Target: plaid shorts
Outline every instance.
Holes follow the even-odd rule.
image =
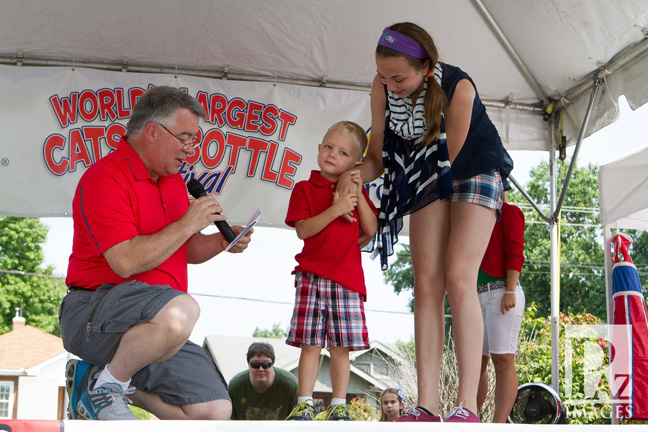
[[[297,272],[295,277],[296,297],[287,344],[298,347],[304,344],[321,347],[347,347],[350,351],[370,348],[365,319],[363,300],[361,294],[344,288],[337,283],[310,273]]]
[[[448,200],[455,202],[466,202],[480,205],[500,211],[503,200],[503,186],[501,176],[498,169],[493,169],[486,173],[465,179],[453,180],[453,191]]]

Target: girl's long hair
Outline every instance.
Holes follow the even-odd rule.
[[[439,57],[437,49],[432,38],[424,29],[417,25],[409,22],[403,22],[394,24],[388,28],[409,37],[424,48],[428,56],[426,59],[419,59],[400,52],[388,47],[378,45],[376,49],[376,56],[385,57],[402,57],[406,59],[411,66],[417,69],[423,68],[428,64],[428,72],[433,72]],[[438,138],[441,132],[441,115],[447,107],[447,99],[441,87],[437,82],[433,75],[427,78],[427,89],[424,101],[424,110],[428,128],[423,141],[424,145],[428,145]]]

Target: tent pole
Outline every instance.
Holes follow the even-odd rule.
[[[560,345],[559,334],[559,324],[560,275],[560,251],[559,232],[560,212],[556,208],[557,175],[556,164],[556,119],[552,116],[551,123],[551,146],[549,154],[550,196],[550,209],[553,216],[549,218],[550,232],[550,261],[551,265],[550,269],[551,291],[551,337],[552,359],[551,363],[552,381],[552,386],[557,393],[559,393],[559,349]]]
[[[549,217],[545,215],[533,198],[532,198],[512,175],[509,175],[508,180],[512,182],[523,196],[536,211],[539,215],[545,222],[549,222]]]
[[[613,324],[612,279],[612,261],[611,238],[611,230],[610,225],[605,225],[603,228],[604,242],[604,255],[605,277],[606,306],[607,314],[608,336],[612,334],[613,329],[609,326]],[[611,417],[610,415],[611,424],[615,425],[619,425],[619,419],[616,412],[616,405],[613,400],[615,393],[613,389],[614,380],[613,378],[612,363],[609,363],[608,384],[610,389],[611,407]],[[610,341],[608,341],[608,347],[610,347]]]
[[[552,213],[553,217],[556,218],[564,202],[569,183],[571,179],[575,165],[576,165],[578,154],[583,140],[584,140],[590,118],[602,81],[603,80],[597,79],[590,96],[590,100],[588,106],[580,131],[571,160],[569,168],[565,178],[560,197],[558,201],[556,209],[554,213]],[[552,137],[552,145],[555,138],[556,137]]]

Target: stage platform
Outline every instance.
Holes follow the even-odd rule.
[[[646,431],[646,425],[543,425],[497,424],[433,423],[409,423],[353,422],[339,422],[335,423],[319,421],[306,423],[302,422],[266,421],[130,421],[113,422],[68,420],[64,421],[34,420],[0,420],[0,432],[7,432],[171,432],[187,431],[196,432],[279,432],[304,431],[324,432],[411,431],[427,431],[454,432],[465,431],[494,432],[498,431],[515,432],[543,432],[559,430],[563,432],[591,432]]]

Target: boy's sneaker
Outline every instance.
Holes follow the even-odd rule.
[[[417,407],[410,407],[408,411],[395,420],[395,422],[441,422],[441,417],[434,415],[429,411],[423,407],[419,406]]]
[[[337,405],[333,405],[329,407],[327,411],[325,416],[325,420],[330,421],[348,421],[352,420],[349,414],[349,404],[339,404]]]
[[[68,391],[69,402],[68,409],[68,418],[73,419],[102,420],[138,420],[129,407],[129,402],[119,385],[114,383],[107,383],[96,389],[91,390],[96,380],[93,376],[101,369],[84,361],[75,359],[68,361],[66,369],[66,387]]]
[[[294,407],[290,414],[286,419],[292,421],[294,420],[299,421],[305,420],[307,421],[311,421],[315,419],[315,415],[314,408],[307,402],[302,402]]]
[[[448,416],[445,417],[445,422],[456,422],[477,423],[481,423],[480,418],[469,410],[464,408],[461,403],[459,407],[455,407]]]

